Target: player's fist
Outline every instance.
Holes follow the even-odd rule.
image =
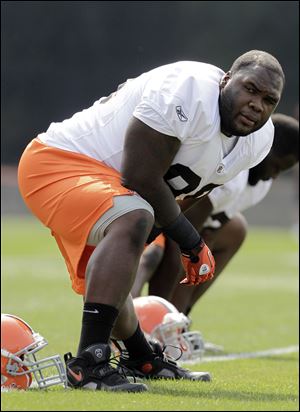
[[[200,244],[201,249],[198,253],[194,250],[189,252],[183,252],[182,257],[182,262],[186,272],[186,277],[180,281],[180,284],[193,285],[197,285],[213,278],[215,270],[215,261],[213,256],[210,250],[206,244],[202,241],[201,246]]]

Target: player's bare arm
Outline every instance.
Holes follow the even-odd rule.
[[[165,135],[149,127],[138,119],[133,118],[130,123],[126,134],[123,159],[121,171],[122,177],[122,184],[126,187],[137,192],[150,203],[155,212],[156,222],[159,226],[167,226],[177,218],[180,212],[180,209],[170,189],[164,180],[164,176],[168,170],[174,157],[180,146],[180,142],[177,138]]]
[[[182,213],[171,191],[163,179],[171,163],[179,148],[181,142],[176,138],[164,135],[152,129],[136,119],[132,119],[127,130],[124,147],[124,152],[121,170],[122,178],[122,184],[126,187],[136,191],[151,204],[155,212],[157,224],[161,226],[165,234],[178,243],[182,252],[187,260],[187,277],[181,282],[189,284],[196,284],[213,276],[214,270],[214,261],[212,255],[196,230],[186,217]],[[198,272],[203,265],[207,271],[204,276],[200,277]],[[145,159],[141,167],[141,159]]]

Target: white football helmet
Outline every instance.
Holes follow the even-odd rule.
[[[148,339],[157,340],[165,347],[165,353],[170,356],[181,361],[198,360],[202,358],[204,351],[204,342],[201,333],[196,331],[192,332],[188,331],[191,321],[184,314],[179,312],[173,304],[162,298],[157,296],[141,296],[133,299],[134,306],[141,328],[146,335]]]
[[[66,375],[64,365],[59,355],[56,355],[41,359],[37,359],[36,353],[46,346],[48,343],[41,335],[33,331],[31,327],[24,321],[16,316],[8,314],[1,314],[1,390],[16,389],[20,389],[27,390],[31,385],[34,377],[37,384],[40,389],[47,388],[52,385],[63,384],[66,388]]]

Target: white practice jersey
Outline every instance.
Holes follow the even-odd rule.
[[[213,207],[210,217],[206,220],[203,226],[205,227],[218,228],[229,219],[231,219],[236,213],[241,212],[259,203],[268,193],[272,185],[273,179],[270,179],[266,181],[259,180],[257,184],[252,186],[248,184],[249,169],[248,171],[243,171],[233,179],[223,185],[212,190],[208,195]]]
[[[119,171],[121,166],[126,131],[131,118],[135,117],[154,129],[168,136],[173,136],[181,140],[181,145],[165,178],[175,196],[182,199],[188,194],[197,197],[209,192],[214,187],[230,180],[243,170],[251,168],[263,160],[269,151],[273,142],[274,128],[271,119],[258,131],[242,138],[228,137],[220,132],[219,97],[219,84],[224,72],[213,65],[198,62],[182,61],[156,68],[133,79],[129,79],[110,96],[99,99],[90,107],[59,123],[52,123],[46,132],[38,136],[44,143],[61,149],[83,154],[98,160]]]

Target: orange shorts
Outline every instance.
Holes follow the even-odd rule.
[[[131,195],[135,193],[121,186],[120,173],[99,161],[84,155],[47,146],[37,138],[32,140],[26,148],[20,160],[18,171],[18,179],[20,192],[27,206],[52,233],[65,260],[75,292],[81,294],[85,294],[85,271],[88,260],[95,247],[86,245],[87,238],[91,229],[96,222],[107,210],[113,206],[113,196]]]

